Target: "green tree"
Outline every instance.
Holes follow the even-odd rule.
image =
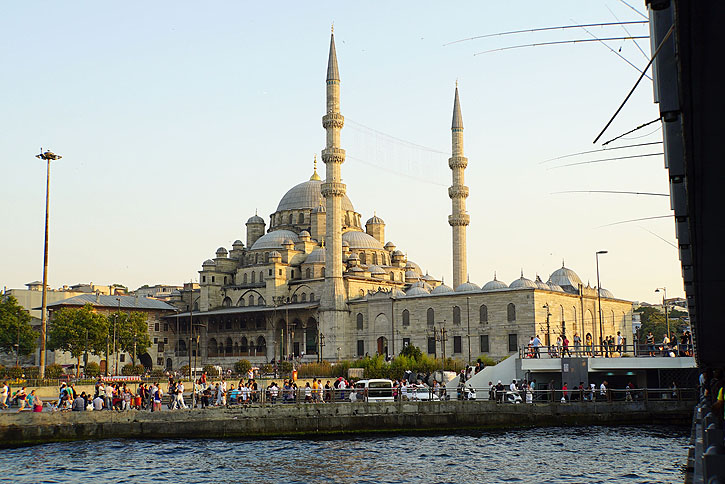
[[[18,351],[21,356],[29,355],[34,352],[38,341],[38,333],[32,329],[30,324],[31,318],[29,312],[20,306],[17,301],[13,296],[0,298],[0,350],[10,353],[15,353],[15,344],[18,344]]]
[[[414,360],[419,361],[422,359],[422,351],[416,346],[409,344],[402,349],[399,356],[405,356]]]
[[[151,345],[151,340],[148,333],[147,315],[141,312],[116,312],[109,316],[109,333],[112,338],[113,334],[114,321],[116,325],[116,340],[120,351],[128,353],[132,355],[132,362],[135,366],[136,360],[136,355],[145,353]]]
[[[245,359],[241,359],[234,364],[234,368],[236,373],[241,375],[245,375],[249,370],[252,367],[251,362]]]
[[[99,356],[105,353],[108,330],[108,319],[103,315],[95,312],[90,303],[81,308],[63,308],[57,311],[53,315],[48,334],[48,349],[53,350],[60,350],[70,353],[77,361],[77,375],[79,371],[81,357],[86,351]]]

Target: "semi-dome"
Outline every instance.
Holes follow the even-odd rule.
[[[374,216],[367,220],[366,225],[370,224],[373,225],[377,224],[379,225],[383,224],[384,226],[385,222],[382,219],[375,214]]]
[[[269,257],[272,258],[281,258],[281,253],[275,250],[275,251],[270,252]]]
[[[604,288],[600,288],[599,291],[599,293],[600,297],[609,298],[614,298],[614,296],[612,292]]]
[[[282,247],[286,239],[288,239],[293,243],[299,241],[297,234],[288,230],[275,230],[260,237],[252,246],[249,250],[272,249],[278,249]]]
[[[382,275],[386,274],[386,272],[383,268],[378,265],[373,265],[369,266],[368,270],[371,274],[378,275]]]
[[[493,280],[486,283],[482,288],[482,290],[486,291],[490,291],[499,289],[503,289],[508,288],[508,285],[502,281],[497,280],[497,277],[495,273],[494,275],[494,279]]]
[[[433,289],[430,294],[442,294],[454,292],[452,288],[444,284],[441,284]]]
[[[364,232],[356,231],[349,231],[342,234],[342,240],[348,242],[351,249],[370,249],[383,250],[383,246],[378,240]]]
[[[426,272],[426,274],[422,276],[422,279],[428,281],[434,281],[436,280],[435,277],[432,276],[427,273],[429,272]]]
[[[535,282],[524,277],[522,272],[520,278],[512,282],[508,287],[514,289],[525,288],[532,288],[536,289],[537,287]]]
[[[549,285],[550,290],[557,292],[565,292],[562,287],[554,283],[550,280],[548,281],[547,282],[548,287]]]
[[[547,290],[551,290],[551,287],[547,284],[542,281],[539,275],[537,275],[535,280],[534,282],[538,289]]]
[[[321,192],[322,180],[308,180],[293,187],[283,196],[278,205],[276,211],[307,209],[313,209],[322,205],[323,199]],[[342,211],[354,211],[353,206],[347,195],[342,195]]]
[[[357,253],[352,253],[348,256],[348,260],[359,260],[359,255],[358,257]]]
[[[348,272],[359,273],[364,273],[365,271],[365,270],[358,266],[354,266],[348,270]]]
[[[246,224],[260,224],[264,225],[265,223],[264,219],[263,219],[259,216],[256,213],[255,215],[251,217],[247,220]]]
[[[391,296],[394,297],[403,297],[407,294],[400,289],[396,287],[395,286],[392,290]]]
[[[419,265],[416,263],[410,260],[409,259],[406,263],[405,269],[407,270],[411,270],[415,271],[420,277],[422,275],[422,271]]]
[[[468,292],[477,291],[481,289],[479,286],[469,281],[466,282],[461,284],[457,287],[455,288],[455,292]]]
[[[420,276],[413,270],[411,269],[412,270],[407,270],[405,273],[405,277],[406,281],[411,280],[419,280]]]
[[[325,257],[326,251],[324,247],[318,247],[309,253],[306,259],[305,258],[305,263],[325,263]]]
[[[550,281],[559,286],[565,289],[569,286],[571,288],[578,290],[578,286],[583,283],[582,282],[578,275],[572,270],[564,266],[562,261],[562,267],[553,272],[549,278]]]
[[[406,296],[414,296],[429,295],[430,293],[425,288],[418,285],[413,285],[405,292]]]

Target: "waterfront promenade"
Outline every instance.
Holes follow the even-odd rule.
[[[497,404],[492,401],[452,401],[430,402],[364,402],[337,404],[254,405],[243,407],[180,410],[172,412],[127,411],[123,412],[27,412],[0,414],[0,446],[13,447],[53,442],[96,439],[234,438],[247,439],[282,437],[313,438],[318,436],[359,433],[433,432],[466,429],[487,429],[527,427],[659,424],[689,425],[694,402],[686,400],[658,400],[627,402],[591,402],[516,404]]]

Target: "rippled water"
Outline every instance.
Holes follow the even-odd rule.
[[[588,483],[644,483],[683,482],[682,467],[687,459],[688,429],[650,427],[616,428],[595,427],[591,428],[558,428],[481,432],[469,432],[440,435],[402,435],[379,437],[357,437],[317,440],[285,440],[233,441],[229,440],[97,441],[52,444],[0,451],[0,481],[17,483],[114,482],[175,483],[179,482],[202,483],[236,482],[267,483],[353,482],[358,483],[468,483],[491,482]]]

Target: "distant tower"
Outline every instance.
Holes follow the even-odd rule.
[[[255,211],[255,215],[249,218],[246,223],[247,235],[247,248],[251,248],[254,243],[258,239],[265,234],[265,223],[263,219],[257,215]]]
[[[385,239],[384,235],[385,231],[385,224],[383,220],[374,213],[373,217],[367,220],[366,225],[366,233],[377,239],[381,244],[385,244]]]
[[[464,185],[464,171],[469,160],[464,156],[463,141],[463,125],[458,90],[458,86],[456,82],[452,124],[452,155],[449,159],[449,166],[452,171],[452,186],[447,190],[452,201],[452,214],[448,217],[448,221],[452,228],[453,274],[453,287],[455,288],[467,281],[467,267],[466,228],[470,222],[470,217],[466,211],[466,199],[469,194],[469,188]]]
[[[326,131],[326,147],[322,152],[322,159],[326,166],[326,176],[320,190],[325,199],[326,211],[325,243],[326,251],[325,278],[320,305],[320,318],[326,341],[325,349],[328,354],[323,356],[332,357],[337,354],[338,346],[347,354],[342,336],[346,314],[346,300],[343,280],[342,245],[342,199],[346,191],[346,186],[341,181],[341,165],[345,159],[345,151],[340,148],[340,133],[344,123],[344,118],[340,112],[340,82],[333,31],[331,35],[326,82],[326,113],[322,118],[322,124]],[[339,335],[341,341],[337,341]]]

